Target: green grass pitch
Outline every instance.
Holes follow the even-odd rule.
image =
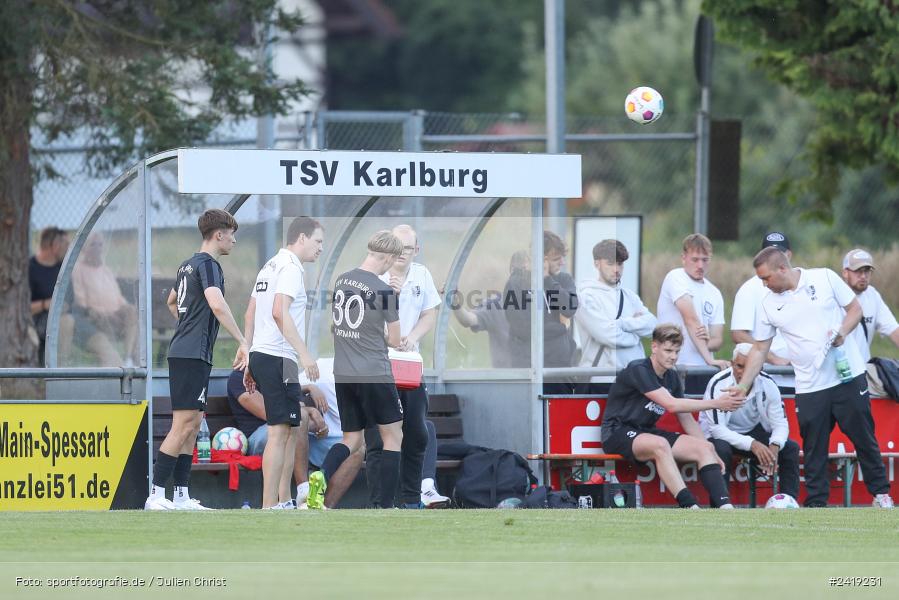
[[[0,598],[247,598],[425,598],[546,598],[557,600],[580,598],[654,598],[733,599],[899,598],[899,510],[831,509],[780,511],[752,510],[722,511],[646,510],[338,511],[218,511],[214,512],[0,513]],[[144,579],[140,587],[93,587],[82,584],[86,579]],[[52,588],[53,579],[69,579],[68,586]],[[173,587],[179,578],[188,584]]]

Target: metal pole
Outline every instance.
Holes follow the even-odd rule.
[[[152,286],[152,264],[151,225],[150,218],[151,204],[149,179],[147,171],[147,161],[143,160],[138,168],[138,181],[140,186],[142,203],[142,209],[139,222],[142,245],[139,254],[140,291],[139,306],[140,319],[144,326],[144,340],[141,351],[140,366],[146,368],[147,373],[144,382],[144,393],[147,400],[146,408],[147,412],[147,444],[148,452],[147,477],[148,495],[151,490],[154,457],[153,452],[153,416],[152,337],[153,333],[152,320],[152,310],[148,307]]]
[[[566,92],[565,87],[565,0],[544,0],[546,85],[546,109],[547,153],[565,153],[566,114],[565,105]],[[547,228],[564,237],[565,231],[566,205],[564,199],[547,199]]]
[[[531,389],[529,394],[531,427],[530,446],[544,452],[545,448],[543,415],[544,407],[540,397],[543,393],[544,343],[543,333],[544,313],[543,258],[543,200],[535,197],[532,201],[531,281],[532,301],[530,306],[531,338],[531,364],[532,368]],[[544,468],[544,480],[547,472]]]
[[[279,218],[281,215],[280,196],[259,195],[258,217],[262,225],[263,234],[259,242],[260,263],[275,253],[280,246]],[[257,147],[262,149],[273,148],[275,139],[275,122],[274,115],[270,113],[257,118]],[[267,80],[272,81],[273,40],[271,24],[266,23],[262,31],[264,43],[261,49],[259,58],[260,68],[264,71]]]
[[[425,112],[421,110],[414,110],[409,114],[409,118],[403,123],[403,134],[404,150],[411,152],[420,152],[422,149],[422,138],[424,126],[424,120]],[[424,199],[421,197],[414,197],[408,199],[412,206],[412,225],[416,232],[420,231],[424,214]],[[417,261],[422,263],[425,259],[423,249]]]
[[[697,115],[696,126],[697,141],[696,146],[696,174],[694,196],[694,223],[693,232],[706,234],[708,223],[708,195],[709,137],[710,118],[709,113],[709,86],[702,86],[700,109]]]

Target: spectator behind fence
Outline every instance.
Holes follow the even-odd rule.
[[[31,300],[30,309],[39,342],[39,362],[40,366],[45,366],[45,346],[49,311],[51,300],[61,266],[70,242],[68,233],[56,227],[47,227],[40,233],[40,244],[37,253],[29,259],[28,271]],[[71,322],[69,317],[67,326],[71,329]]]
[[[103,338],[98,338],[93,345],[97,348],[102,366],[131,366],[135,364],[138,319],[136,307],[129,303],[122,294],[115,274],[105,263],[105,238],[99,233],[92,233],[86,241],[73,270],[72,285],[74,296],[73,316],[75,320],[75,334],[78,339],[88,339],[98,332],[104,334],[106,346],[103,346]],[[110,340],[123,340],[124,359]]]
[[[720,370],[728,368],[730,364],[725,360],[716,360],[713,353],[720,348],[723,341],[724,307],[722,293],[705,277],[712,255],[712,243],[706,236],[696,233],[685,237],[682,246],[682,267],[669,272],[662,283],[657,309],[658,321],[674,323],[680,327],[684,335],[684,344],[677,364],[689,367],[712,366]],[[686,393],[701,394],[708,380],[709,375],[692,375],[688,373],[685,382]]]
[[[780,491],[798,499],[799,491],[799,445],[789,438],[789,426],[778,386],[771,377],[761,371],[747,393],[747,399],[743,406],[733,412],[711,409],[700,412],[699,422],[704,434],[714,446],[726,469],[725,479],[730,480],[733,456],[754,456],[763,472],[768,475],[778,472]],[[752,346],[748,343],[740,343],[734,348],[732,367],[714,376],[706,388],[704,399],[710,400],[723,394],[725,390],[741,380]]]
[[[475,332],[486,331],[488,335],[491,358],[491,364],[493,368],[508,368],[513,366],[509,341],[509,323],[506,317],[503,295],[498,292],[489,295],[478,305],[469,310],[465,305],[461,295],[451,299],[451,306],[454,314],[459,323]],[[528,269],[530,259],[527,251],[517,251],[511,256],[509,271],[510,276],[517,271]]]
[[[847,435],[855,447],[867,489],[874,497],[874,507],[892,508],[893,502],[889,494],[889,483],[875,434],[869,394],[861,352],[852,333],[862,317],[861,305],[852,290],[831,269],[801,269],[792,267],[786,255],[778,248],[765,248],[756,255],[752,266],[769,291],[763,296],[754,330],[755,341],[741,381],[727,390],[737,399],[745,398],[769,351],[776,331],[783,333],[796,377],[796,404],[804,454],[804,469],[807,492],[805,507],[825,507],[829,497],[830,481],[827,467],[830,435],[835,423]],[[846,377],[839,373],[833,348],[842,347],[848,363]]]
[[[767,290],[758,276],[754,275],[743,283],[737,292],[734,300],[731,323],[731,336],[734,344],[745,343],[751,344],[755,341],[752,335],[755,324],[758,307]],[[766,358],[766,363],[781,366],[790,364],[787,355],[786,343],[779,331],[773,339],[771,350]],[[790,240],[781,232],[773,231],[765,235],[760,248],[775,247],[781,250],[792,260],[792,254]],[[772,375],[773,380],[781,387],[783,393],[790,394],[795,393],[795,377],[791,375]]]
[[[847,253],[843,260],[842,277],[856,295],[862,309],[862,318],[859,326],[851,332],[861,353],[863,361],[866,362],[871,358],[870,347],[876,332],[889,339],[899,348],[899,323],[874,286],[869,283],[875,268],[871,254],[863,249],[854,249]]]
[[[634,360],[646,358],[640,337],[650,337],[656,324],[656,318],[645,306],[636,293],[620,285],[625,263],[629,256],[627,249],[619,240],[607,239],[596,244],[593,249],[594,264],[598,273],[598,280],[583,280],[578,283],[579,308],[575,316],[582,349],[580,367],[597,367],[620,370]],[[607,393],[611,384],[615,380],[615,376],[593,376],[584,392],[595,394]]]
[[[314,384],[302,373],[299,379],[304,394],[302,411],[305,415],[296,438],[293,478],[297,485],[296,500],[288,506],[305,509],[309,491],[308,476],[309,464],[320,466],[329,448],[342,439],[333,374],[333,358],[319,358],[316,362],[319,368],[319,377]],[[262,456],[268,437],[264,399],[258,389],[250,392],[245,388],[242,371],[236,370],[231,373],[228,383],[228,398],[232,413],[239,429],[247,435],[249,443],[248,454]],[[356,451],[341,465],[330,482],[325,497],[325,507],[334,508],[352,484],[362,464],[362,451]]]
[[[544,367],[572,367],[576,348],[569,325],[577,310],[578,304],[576,285],[571,275],[563,271],[567,247],[563,240],[552,231],[544,231],[543,238],[544,251],[543,270],[544,299],[534,302],[531,286],[531,274],[529,270],[515,271],[510,277],[503,294],[505,302],[513,301],[513,305],[507,306],[506,315],[510,330],[510,347],[515,367],[530,367],[531,329],[531,310],[544,310],[543,323]],[[570,377],[544,382],[544,394],[569,394],[574,390]]]
[[[650,357],[633,361],[618,375],[610,390],[601,430],[603,449],[606,453],[620,454],[630,461],[654,462],[660,479],[682,508],[699,508],[696,498],[686,486],[677,465],[678,462],[696,462],[699,469],[700,480],[708,492],[711,506],[732,509],[723,472],[723,465],[710,442],[706,441],[701,429],[691,414],[711,407],[733,411],[742,405],[742,401],[733,399],[728,393],[708,402],[683,398],[684,391],[675,367],[684,338],[679,327],[669,322],[657,326],[653,332]],[[674,412],[686,434],[656,428],[656,423],[666,411]]]

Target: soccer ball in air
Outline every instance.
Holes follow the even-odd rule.
[[[235,427],[225,427],[216,433],[212,440],[211,445],[212,449],[219,450],[236,450],[241,452],[241,454],[246,454],[248,447],[248,440],[244,433]]]
[[[660,93],[651,87],[641,86],[630,91],[625,100],[625,111],[628,118],[637,123],[642,124],[648,124],[657,120],[662,114],[664,110],[664,101]]]
[[[797,502],[792,496],[782,493],[778,493],[769,498],[765,505],[765,509],[786,509],[799,508],[799,504]]]

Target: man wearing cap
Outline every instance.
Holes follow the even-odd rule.
[[[754,342],[753,332],[756,318],[756,312],[762,297],[767,291],[763,283],[755,274],[739,288],[734,300],[731,323],[731,337],[735,344]],[[781,366],[790,364],[785,341],[779,330],[773,339],[770,350],[766,359],[766,364]],[[774,231],[765,235],[760,248],[774,247],[784,252],[788,258],[792,261],[792,253],[789,238],[783,233]],[[781,389],[782,393],[791,394],[795,392],[795,378],[790,375],[770,375]]]
[[[893,314],[883,300],[877,289],[870,285],[870,280],[874,267],[872,254],[862,249],[854,249],[847,253],[843,260],[842,278],[855,293],[858,300],[862,307],[863,315],[859,326],[851,334],[854,338],[865,362],[871,358],[870,347],[875,331],[892,340],[895,345],[899,348],[899,324]]]

